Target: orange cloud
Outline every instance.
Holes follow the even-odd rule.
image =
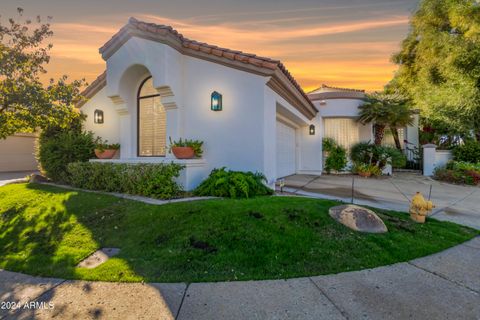
[[[379,89],[391,79],[395,66],[389,62],[391,54],[398,50],[400,40],[390,39],[352,40],[351,42],[340,41],[328,36],[337,34],[339,39],[345,35],[349,38],[356,39],[350,34],[372,30],[378,30],[399,26],[407,26],[408,18],[404,16],[396,16],[379,20],[370,20],[339,23],[323,23],[313,19],[303,19],[301,25],[296,25],[298,18],[271,19],[233,23],[208,24],[145,14],[136,14],[139,19],[172,26],[185,36],[192,39],[245,52],[250,52],[282,60],[299,82],[307,90],[324,83],[342,86],[350,86],[371,90]],[[64,73],[70,74],[74,78],[86,78],[91,82],[104,67],[104,62],[97,51],[125,22],[117,22],[116,25],[99,24],[65,23],[51,24],[56,36],[53,39],[52,59],[49,76]]]

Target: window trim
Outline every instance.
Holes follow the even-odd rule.
[[[140,155],[140,101],[143,99],[153,98],[161,96],[159,95],[161,94],[156,94],[144,96],[140,96],[141,91],[144,85],[148,80],[152,78],[152,76],[148,76],[147,78],[142,81],[137,91],[137,157],[148,158],[158,157],[162,157],[162,158],[166,157],[166,153],[164,156],[154,155],[148,156],[144,155]]]

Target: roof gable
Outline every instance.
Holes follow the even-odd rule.
[[[199,42],[185,38],[184,36],[169,26],[143,22],[131,17],[127,24],[123,27],[107,42],[98,50],[105,61],[110,57],[126,42],[132,37],[137,37],[162,43],[170,46],[182,54],[191,56],[263,76],[268,76],[272,78],[266,84],[296,108],[309,119],[313,118],[318,111],[300,86],[280,61],[247,53],[241,52]],[[100,76],[84,92],[87,98],[92,96],[105,85],[106,81],[104,76]]]
[[[365,90],[346,88],[335,87],[322,84],[322,86],[309,92],[308,95],[309,99],[313,101],[331,99],[365,99]]]

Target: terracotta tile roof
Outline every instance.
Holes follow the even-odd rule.
[[[266,75],[278,78],[269,86],[277,92],[281,89],[284,96],[290,103],[294,102],[303,104],[302,109],[304,114],[308,114],[309,118],[313,118],[318,111],[301,87],[298,83],[286,68],[281,61],[259,56],[252,54],[220,47],[192,40],[185,37],[170,26],[144,22],[138,20],[134,18],[130,18],[127,24],[99,49],[105,61],[124,43],[132,36],[136,36],[159,41],[166,43],[181,52],[185,51],[188,55],[197,52],[200,57],[206,55],[211,57],[213,62],[216,59],[225,59],[221,62],[227,62],[229,61],[237,67],[245,66],[245,71],[249,71],[257,74]],[[277,73],[278,70],[287,80],[297,93],[292,95],[292,90]],[[97,80],[104,81],[100,76]],[[85,91],[89,93],[89,88]],[[290,96],[288,100],[286,96]]]
[[[322,84],[322,86],[316,89],[309,92],[308,96],[311,101],[325,100],[332,99],[365,99],[365,90],[345,88],[335,87]]]
[[[330,86],[325,84],[322,84],[321,86],[307,93],[310,94],[311,94],[323,92],[360,92],[365,93],[365,90],[359,89],[346,88]]]

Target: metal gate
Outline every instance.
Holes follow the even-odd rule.
[[[422,148],[415,145],[411,143],[405,142],[404,154],[405,154],[407,161],[405,169],[414,170],[418,170],[423,172],[423,155]]]

